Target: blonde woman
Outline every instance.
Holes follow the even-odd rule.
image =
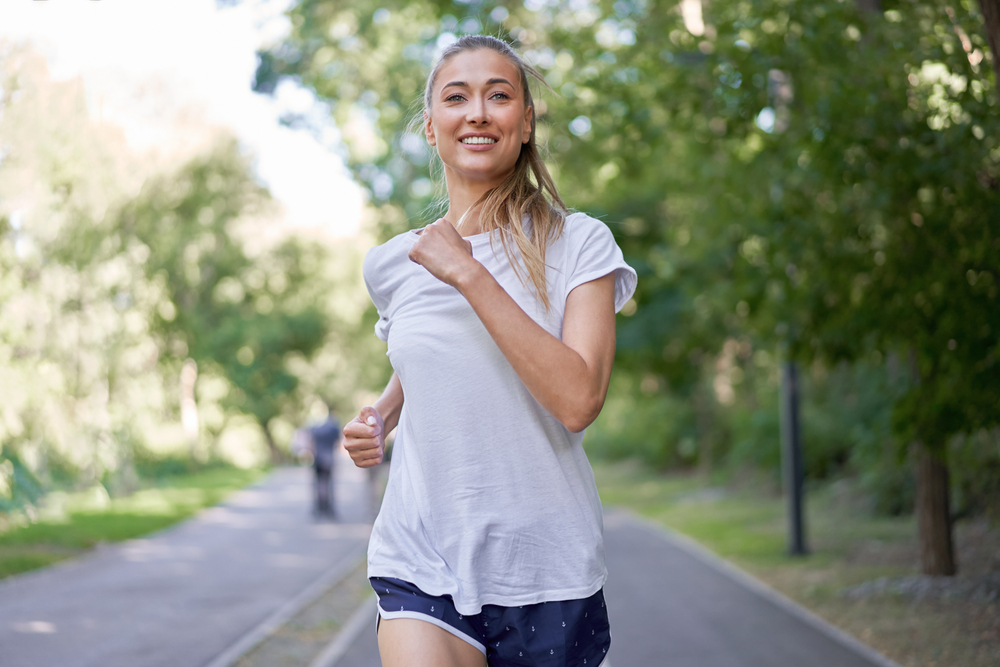
[[[633,293],[637,281],[606,225],[586,215],[568,212],[535,147],[535,113],[527,76],[538,76],[502,39],[468,35],[444,51],[427,80],[423,115],[425,136],[442,161],[448,196],[447,214],[421,230],[404,233],[369,251],[363,268],[367,287],[380,316],[375,335],[386,342],[394,374],[381,397],[344,427],[345,445],[356,465],[367,468],[382,462],[385,435],[397,427],[389,484],[369,545],[368,572],[379,601],[378,641],[383,664],[388,667],[600,666],[611,643],[602,588],[606,578],[601,507],[592,471],[582,447],[583,430],[598,416],[606,396],[615,348],[615,314]]]

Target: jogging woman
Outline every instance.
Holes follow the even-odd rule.
[[[397,427],[388,486],[369,544],[368,574],[379,600],[379,651],[385,667],[600,666],[611,644],[602,588],[606,578],[601,507],[591,468],[582,447],[583,431],[598,415],[606,398],[615,347],[615,314],[634,292],[636,278],[605,224],[581,213],[568,213],[536,149],[535,112],[527,76],[538,76],[502,39],[467,35],[444,51],[428,78],[424,100],[423,131],[443,163],[449,206],[444,217],[420,230],[402,234],[368,252],[364,265],[365,282],[380,316],[375,334],[386,343],[394,374],[381,397],[344,428],[346,447],[358,467],[369,467],[382,462],[385,435]]]

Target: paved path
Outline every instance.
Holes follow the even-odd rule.
[[[821,628],[800,610],[722,562],[684,540],[622,512],[610,511],[606,514],[605,531],[609,579],[605,589],[611,618],[612,644],[608,662],[617,667],[886,667],[893,664],[866,648],[833,638],[836,631]],[[335,667],[380,667],[372,623],[362,629]]]
[[[336,566],[356,561],[368,540],[372,512],[367,475],[346,461],[337,462],[334,497],[340,514],[338,522],[316,521],[310,515],[311,469],[281,468],[256,485],[233,495],[226,503],[203,512],[188,521],[146,538],[101,548],[82,558],[0,582],[0,666],[5,667],[203,667]]]
[[[336,497],[342,517],[339,523],[316,522],[309,516],[310,470],[280,469],[259,483],[189,521],[150,537],[100,549],[82,559],[0,582],[0,667],[206,667],[226,655],[262,623],[336,569],[357,563],[370,531],[371,506],[367,475],[343,460],[337,469]],[[606,590],[614,638],[609,662],[621,667],[883,667],[893,664],[850,640],[837,639],[837,633],[751,579],[678,536],[617,510],[606,513],[606,548],[610,575]],[[371,608],[357,617],[359,632],[340,637],[335,667],[380,667]]]

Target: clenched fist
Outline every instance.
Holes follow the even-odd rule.
[[[470,275],[480,264],[473,256],[471,243],[462,237],[451,223],[442,218],[424,228],[408,255],[410,260],[421,265],[438,279],[457,288],[462,279]]]
[[[366,405],[358,415],[343,427],[344,445],[356,466],[363,468],[370,468],[383,462],[385,444],[384,427],[383,419],[376,409]]]

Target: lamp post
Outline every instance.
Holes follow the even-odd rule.
[[[783,365],[781,388],[781,431],[783,483],[788,505],[788,551],[790,555],[801,556],[808,553],[805,541],[803,499],[804,468],[802,452],[798,376],[795,361],[787,360]]]

